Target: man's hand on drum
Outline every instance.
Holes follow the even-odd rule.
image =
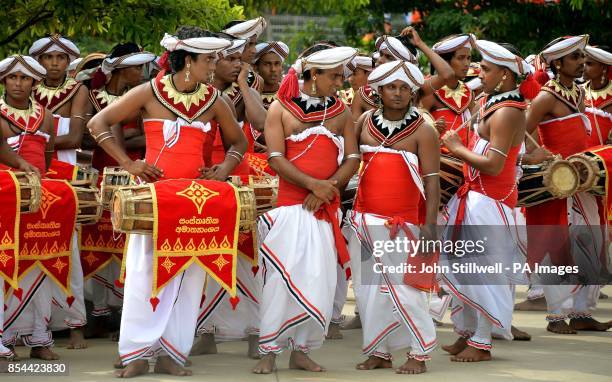
[[[202,174],[201,178],[207,180],[226,181],[228,177],[230,172],[224,164],[222,163],[213,166],[209,168],[204,168],[200,169]]]
[[[137,161],[132,161],[127,164],[123,166],[129,173],[147,182],[151,182],[155,181],[159,178],[163,177],[163,171],[155,166],[149,164],[142,160],[135,160]]]
[[[34,174],[40,178],[41,176],[39,169],[29,163],[25,160],[20,160],[19,163],[18,167],[15,169],[25,172],[29,174]]]
[[[309,188],[313,195],[323,200],[326,203],[330,203],[335,198],[340,196],[339,190],[336,186],[338,182],[335,180],[324,180],[314,179]]]
[[[451,153],[455,153],[459,148],[463,147],[463,144],[458,134],[455,130],[450,130],[443,134],[441,139],[443,144]]]
[[[312,192],[308,194],[304,200],[303,204],[303,208],[309,211],[315,212],[319,210],[319,208],[323,205],[324,201],[316,196],[312,193]]]
[[[553,158],[553,154],[548,150],[542,147],[538,147],[523,157],[523,164],[538,164]]]

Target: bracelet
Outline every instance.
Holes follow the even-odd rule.
[[[361,154],[354,153],[352,154],[348,154],[345,158],[345,160],[352,159],[356,159],[361,160]]]
[[[96,142],[97,143],[98,143],[103,140],[108,138],[109,137],[114,137],[113,133],[109,131],[105,131],[100,133],[97,135],[93,135],[92,133],[92,136]]]
[[[110,134],[111,135],[106,136],[95,143],[97,143],[99,145],[106,140],[110,139],[114,139],[115,138],[114,135]]]
[[[53,153],[56,151],[54,150],[46,150],[43,152],[48,153]]]
[[[240,163],[242,162],[242,158],[237,155],[233,152],[228,151],[226,154],[226,156],[228,156],[238,161],[238,163]]]
[[[439,176],[439,172],[434,172],[436,173],[431,173],[422,175],[422,178],[430,177],[435,176]]]
[[[284,157],[284,154],[281,152],[271,152],[268,156],[268,160],[269,160],[276,157]]]
[[[74,118],[80,119],[84,121],[86,121],[86,118],[80,115],[75,115],[71,117]]]
[[[501,155],[505,158],[509,157],[508,156],[508,155],[500,150],[493,147],[490,147],[489,150],[497,153]]]
[[[245,155],[235,150],[228,150],[227,154],[228,154],[232,155],[230,153],[234,154],[240,157],[241,161],[242,160],[244,156]]]

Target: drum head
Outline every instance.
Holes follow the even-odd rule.
[[[597,163],[595,163],[587,156],[583,154],[577,154],[569,157],[568,156],[568,160],[576,170],[578,174],[579,180],[579,186],[577,191],[580,192],[590,190],[596,184],[599,167],[598,169]]]
[[[575,193],[579,186],[579,178],[576,170],[567,160],[558,160],[551,163],[544,176],[544,183],[555,197],[560,198],[568,197]]]
[[[110,203],[111,220],[114,230],[120,230],[123,222],[122,206],[123,202],[123,190],[116,190],[112,195]]]

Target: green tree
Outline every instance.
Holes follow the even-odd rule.
[[[133,41],[141,45],[146,49],[158,53],[162,50],[158,43],[166,32],[172,33],[179,25],[196,25],[213,30],[218,30],[230,20],[243,18],[243,8],[238,5],[230,5],[229,0],[81,0],[74,1],[55,0],[3,0],[2,4],[3,16],[0,20],[0,56],[4,57],[11,53],[26,52],[33,41],[51,33],[59,33],[77,41],[91,42],[92,38],[101,41],[101,48],[87,45],[90,50],[101,50],[117,42]]]
[[[540,52],[547,43],[555,38],[566,35],[589,34],[591,43],[596,44],[605,44],[612,40],[612,29],[604,26],[610,25],[612,10],[608,0],[559,0],[555,1],[533,0],[441,0],[435,1],[417,0],[412,2],[410,9],[402,1],[384,1],[384,11],[400,13],[417,8],[423,14],[423,22],[418,26],[423,38],[431,44],[448,35],[460,33],[475,33],[478,38],[510,43],[518,47],[523,55]]]

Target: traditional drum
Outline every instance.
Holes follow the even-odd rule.
[[[441,208],[446,205],[451,198],[457,191],[463,182],[463,162],[456,158],[448,155],[441,154],[440,161],[440,206]]]
[[[248,187],[254,190],[257,216],[259,216],[268,211],[276,207],[279,182],[278,177],[268,176],[261,176],[249,175],[249,183]]]
[[[78,201],[78,211],[76,221],[82,225],[93,224],[97,223],[101,217],[103,210],[99,191],[97,188],[85,187],[73,187],[75,191]]]
[[[152,234],[154,218],[153,213],[153,203],[151,189],[151,185],[141,185],[139,186],[125,186],[120,188],[115,191],[111,200],[111,219],[114,230],[129,233],[133,233]],[[241,232],[251,232],[256,226],[256,208],[254,191],[250,187],[239,186],[238,191],[239,202],[241,206],[239,228]]]
[[[35,175],[22,172],[13,172],[20,186],[21,199],[20,208],[21,213],[26,213],[37,212],[40,206],[42,194],[40,179]]]
[[[135,181],[130,173],[120,167],[105,167],[103,173],[100,189],[102,202],[104,209],[110,209],[110,202],[114,191],[125,186],[135,185]]]
[[[518,207],[528,207],[536,205],[555,199],[566,198],[572,195],[577,191],[579,184],[579,180],[578,173],[568,160],[556,159],[536,165],[522,165],[523,174],[518,185]]]
[[[79,165],[77,171],[76,179],[70,182],[72,186],[83,187],[91,187],[96,188],[99,176],[98,170],[88,165]]]
[[[581,192],[586,191],[595,195],[604,196],[606,195],[606,181],[607,183],[605,165],[601,159],[592,153],[587,151],[587,152],[575,154],[568,157],[567,159],[574,167],[577,171],[579,178],[579,186],[577,192]]]

